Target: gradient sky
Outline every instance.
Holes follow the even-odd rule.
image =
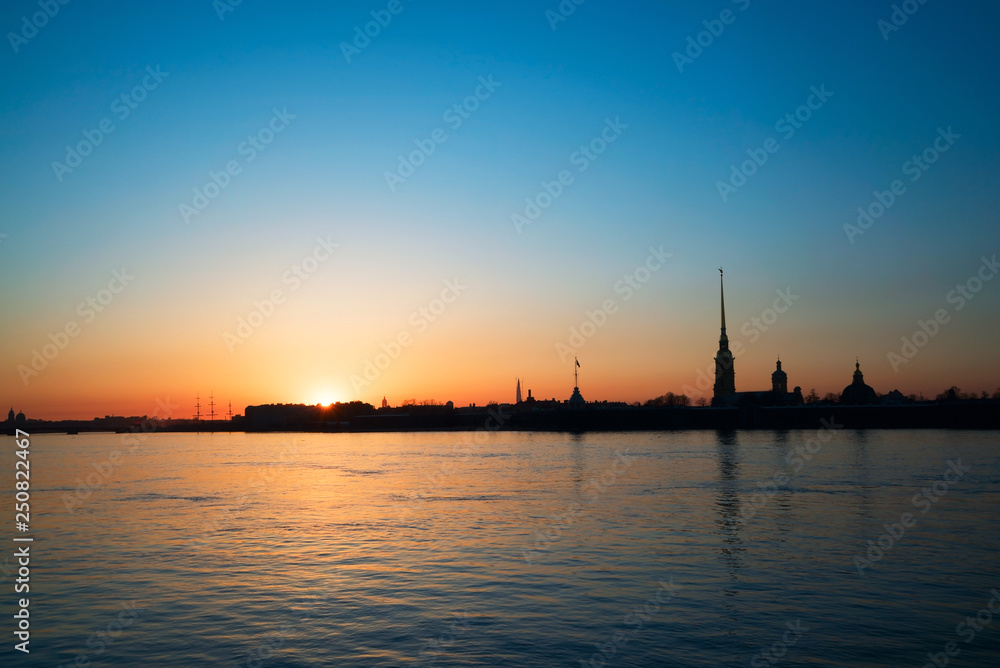
[[[151,414],[160,398],[178,406],[172,417],[190,417],[196,392],[234,406],[275,402],[453,400],[457,405],[512,400],[517,375],[539,397],[569,397],[573,363],[556,351],[593,311],[612,298],[618,310],[578,349],[584,398],[635,401],[696,385],[699,370],[709,370],[718,344],[718,266],[726,267],[728,333],[746,349],[736,360],[737,390],[767,389],[779,353],[792,385],[838,392],[850,382],[856,356],[875,390],[934,395],[953,384],[976,392],[1000,386],[1000,280],[990,281],[960,310],[946,296],[1000,250],[997,211],[1000,146],[996,2],[925,3],[885,40],[877,22],[891,20],[892,2],[585,2],[553,30],[545,11],[558,11],[559,2],[409,2],[349,63],[340,46],[389,2],[243,2],[219,18],[218,3],[201,0],[162,4],[69,2],[15,52],[8,34],[2,53],[0,211],[2,298],[0,400],[37,418]],[[879,220],[850,244],[844,228],[897,178],[907,189]],[[909,361],[894,370],[887,356],[940,308],[949,320]],[[511,218],[565,169],[574,180],[533,223],[517,231]],[[724,202],[717,185],[772,136],[781,147]],[[391,190],[384,175],[440,127],[448,136],[413,174]],[[178,209],[231,160],[242,170],[188,223]],[[224,336],[276,289],[285,299],[242,345],[228,346]],[[52,166],[106,118],[115,126],[76,168],[58,178]],[[26,383],[17,369],[74,320],[81,331]],[[615,286],[660,247],[673,256],[628,300]],[[913,183],[903,164],[933,145],[940,127],[961,136]],[[608,118],[629,126],[582,173],[572,154],[601,134]],[[728,8],[730,24],[679,73],[674,56]],[[788,139],[775,125],[822,86],[833,95]],[[122,268],[135,277],[91,322],[77,306],[100,293]],[[276,109],[295,116],[251,162],[239,146],[269,124]],[[400,333],[413,339],[368,386],[351,382]],[[319,237],[340,245],[299,287],[282,277],[314,252]],[[500,83],[456,129],[444,114],[478,90],[480,77]],[[115,100],[142,84],[149,66],[167,74],[124,119]],[[18,33],[39,4],[17,0],[0,9],[3,33]],[[424,328],[419,317],[454,279],[467,288]],[[799,298],[763,332],[752,325],[786,288]]]

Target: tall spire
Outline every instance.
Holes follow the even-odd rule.
[[[578,371],[580,364],[576,356],[574,359],[574,389],[569,401],[570,406],[574,408],[580,408],[584,406],[585,402],[579,390],[578,383]]]
[[[720,266],[719,270],[720,272],[720,289],[721,311],[721,332],[724,337],[726,334],[725,308],[724,299],[724,287],[723,270]]]
[[[720,266],[720,295],[721,319],[720,350],[728,350],[728,338],[726,328],[724,294],[724,287],[723,270]]]
[[[735,393],[735,384],[733,362],[733,355],[729,348],[729,342],[726,330],[724,296],[724,285],[723,270],[720,266],[720,296],[721,318],[721,330],[719,342],[719,350],[715,358],[715,382],[712,406],[728,406],[733,400]]]

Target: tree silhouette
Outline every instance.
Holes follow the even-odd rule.
[[[676,395],[672,392],[669,392],[656,398],[646,402],[645,406],[662,407],[685,407],[690,406],[691,402],[689,396],[682,394]]]

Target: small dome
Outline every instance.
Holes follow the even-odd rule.
[[[857,405],[868,405],[878,403],[878,396],[874,389],[864,383],[862,371],[860,371],[860,363],[856,361],[856,369],[853,375],[853,382],[843,390],[840,399],[840,404]]]

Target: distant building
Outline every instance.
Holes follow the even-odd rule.
[[[787,376],[786,372],[782,370],[780,359],[776,361],[776,369],[772,374],[772,394],[774,405],[799,406],[804,404],[804,399],[801,391],[801,387],[795,386],[792,392],[787,392]]]
[[[515,403],[518,404],[522,403],[522,395],[520,379],[518,377],[516,387],[516,399]]]
[[[384,396],[382,401],[381,403],[381,407],[383,408],[387,408],[388,406],[387,400],[385,396]]]
[[[7,424],[9,425],[13,425],[15,420],[15,414],[12,407],[11,407],[8,414],[7,420]]]
[[[909,399],[902,394],[898,389],[894,389],[880,398],[880,403],[884,405],[900,405],[912,403]]]
[[[720,267],[721,332],[719,342],[719,349],[715,358],[715,377],[714,392],[712,402],[712,406],[721,406],[732,405],[735,400],[735,384],[734,361],[732,353],[729,349],[729,341],[726,331],[724,296],[723,272]]]
[[[780,358],[776,362],[776,371],[772,373],[772,391],[776,394],[782,394],[787,393],[787,373],[782,370]]]
[[[781,367],[781,360],[776,361],[776,370],[771,374],[772,391],[736,392],[735,385],[734,358],[730,348],[726,329],[723,272],[720,267],[720,294],[721,328],[719,343],[719,349],[715,358],[715,381],[713,398],[711,404],[714,407],[756,405],[763,406],[797,406],[805,403],[799,386],[789,393],[787,374]]]
[[[578,383],[578,370],[580,366],[579,360],[575,358],[574,373],[574,386],[573,393],[568,401],[571,408],[583,408],[585,405],[585,401],[579,390]]]
[[[878,396],[874,389],[864,383],[863,375],[861,371],[859,362],[856,362],[856,369],[853,375],[853,381],[850,386],[845,387],[840,397],[840,403],[848,405],[872,405],[878,403]]]

